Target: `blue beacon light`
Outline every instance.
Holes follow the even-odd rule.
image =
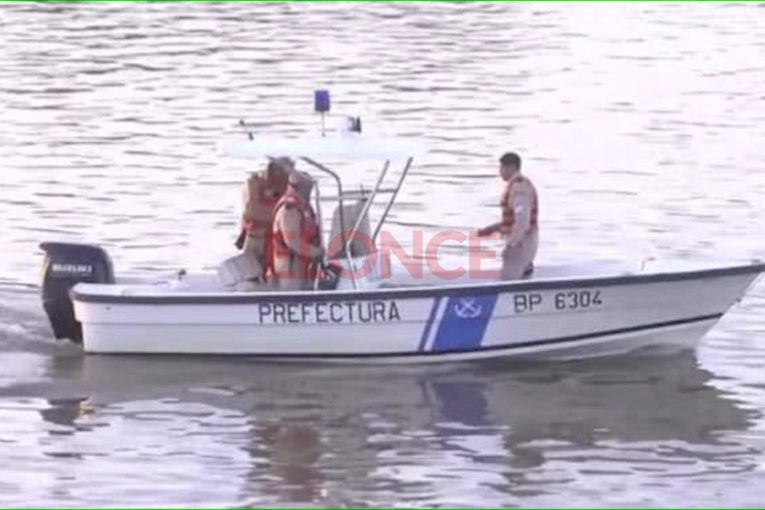
[[[314,94],[314,108],[315,112],[320,113],[322,117],[322,136],[325,136],[325,114],[330,111],[331,104],[330,95],[328,90],[316,90]]]
[[[330,111],[331,104],[329,91],[325,90],[316,90],[314,96],[314,103],[315,111],[321,113],[325,113]]]

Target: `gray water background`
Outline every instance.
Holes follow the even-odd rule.
[[[187,506],[299,505],[518,506],[761,506],[765,501],[763,409],[765,405],[765,288],[761,283],[705,338],[697,352],[665,359],[517,366],[502,362],[422,368],[279,368],[244,360],[84,357],[70,345],[54,343],[37,295],[40,240],[98,241],[109,249],[121,274],[210,267],[232,253],[244,164],[220,158],[216,144],[239,133],[233,126],[242,117],[283,135],[316,130],[312,90],[329,87],[335,113],[361,115],[365,130],[416,138],[430,145],[430,153],[417,161],[386,227],[405,246],[415,228],[427,236],[446,228],[468,229],[496,220],[499,189],[495,159],[506,150],[518,150],[540,191],[543,212],[539,263],[602,258],[640,260],[647,258],[746,260],[765,255],[763,228],[765,177],[765,10],[760,4],[308,3],[0,4],[0,240],[0,506],[182,505]],[[343,169],[357,181],[374,179],[377,166]]]

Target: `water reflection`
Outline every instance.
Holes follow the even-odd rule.
[[[666,358],[549,365],[512,365],[502,362],[436,367],[344,367],[272,366],[245,360],[187,358],[91,357],[50,362],[51,379],[67,382],[58,388],[71,396],[50,402],[50,408],[39,411],[44,422],[68,426],[71,434],[92,430],[87,442],[117,441],[100,449],[132,448],[146,453],[146,443],[172,429],[180,441],[155,452],[205,464],[205,454],[189,445],[181,452],[177,449],[184,439],[214,430],[219,464],[238,464],[239,505],[302,502],[329,504],[394,504],[398,501],[439,500],[465,505],[464,492],[479,488],[485,505],[507,505],[519,497],[530,497],[554,491],[556,484],[573,484],[580,476],[640,476],[649,484],[671,473],[678,476],[752,469],[758,450],[742,447],[730,433],[745,431],[760,414],[749,412],[723,392],[710,385],[711,373],[699,368],[692,354]],[[82,425],[94,421],[107,428],[119,422],[119,429],[148,428],[140,433],[120,439]],[[90,413],[84,418],[82,396]],[[137,419],[156,415],[154,422]]]
[[[40,411],[42,419],[47,422],[65,427],[67,430],[60,432],[54,429],[50,430],[50,434],[72,434],[76,430],[85,430],[78,427],[76,423],[77,419],[82,415],[83,409],[81,406],[88,400],[84,397],[78,397],[76,398],[51,399],[45,400],[50,407],[45,408]]]
[[[292,501],[314,501],[322,498],[322,486],[326,483],[319,462],[325,453],[321,438],[322,431],[316,427],[306,423],[296,423],[289,421],[281,423],[276,420],[266,420],[266,423],[253,423],[253,436],[251,445],[244,447],[253,456],[253,468],[248,475],[246,485],[252,489],[261,486],[264,478],[273,478],[276,482],[270,489],[279,493],[279,500]]]

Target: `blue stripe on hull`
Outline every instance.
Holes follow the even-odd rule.
[[[442,300],[442,297],[436,297],[433,302],[432,308],[426,324],[418,347],[418,352],[424,351],[426,345],[433,326],[436,314]]]
[[[431,352],[473,350],[481,348],[487,326],[492,316],[498,297],[497,295],[482,295],[474,297],[457,297],[449,298],[433,342]]]

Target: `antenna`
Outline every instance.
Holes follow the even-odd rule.
[[[246,128],[251,127],[255,127],[254,125],[246,123],[244,119],[240,119],[239,123],[238,125],[243,128],[248,136],[249,140],[253,140],[254,138],[253,133]]]

